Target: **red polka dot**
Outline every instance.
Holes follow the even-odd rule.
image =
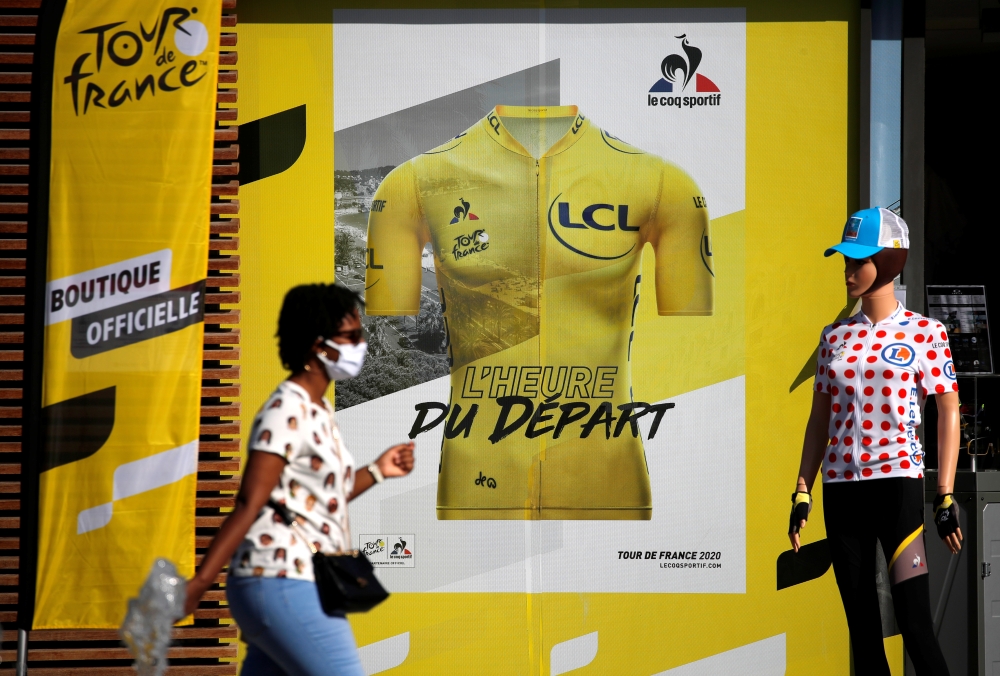
[[[872,396],[874,393],[874,388],[870,386],[865,386],[864,391],[865,396]]]
[[[844,373],[845,377],[848,378],[853,379],[856,375],[854,370],[850,369],[847,369]]]
[[[908,381],[910,376],[910,374],[909,373],[904,371],[901,375],[901,379],[904,381]]]
[[[853,386],[849,385],[845,387],[845,393],[849,395],[853,395],[855,392],[855,390]]]
[[[935,388],[936,393],[944,393],[945,389],[943,384],[938,384]]]
[[[866,453],[862,453],[860,457],[861,461],[864,462],[868,462],[871,458],[870,454]]]
[[[937,359],[938,357],[937,353],[933,350],[929,350],[927,353],[927,358],[933,360]]]
[[[918,472],[918,477],[916,478],[920,479],[918,478],[923,478],[922,472],[920,472],[919,474]]]
[[[844,455],[844,461],[848,463],[852,461],[853,457],[851,453],[848,453]]]
[[[861,338],[866,337],[867,335],[867,331],[865,330],[861,330],[860,332],[859,330],[858,337]]]
[[[941,370],[937,367],[932,367],[931,372],[932,376],[937,377],[941,376]]]
[[[887,404],[883,404],[881,407],[881,411],[886,414],[890,413],[891,411],[891,407]]]
[[[897,411],[899,414],[900,415],[905,415],[905,408],[902,406],[898,406]]]
[[[837,329],[841,326],[841,322],[837,322],[833,324],[831,328],[835,330],[836,329]]]
[[[928,391],[926,388],[922,388],[922,396],[925,400],[926,399],[928,395]]]
[[[849,340],[852,336],[853,335],[852,332],[849,331],[845,333],[843,338],[845,342],[846,341]]]
[[[870,403],[866,403],[863,407],[863,411],[866,413],[870,413],[872,412],[874,407]]]
[[[872,349],[878,351],[876,350],[880,350],[882,348],[882,344],[878,343],[876,343],[872,345]]]
[[[897,457],[906,457],[907,455],[906,451],[901,450],[897,452]]]
[[[838,403],[834,403],[832,407],[832,409],[835,413],[839,413],[842,409],[840,404]]]
[[[896,442],[902,444],[906,442],[906,439],[903,437],[897,437]]]
[[[837,472],[831,469],[827,473],[828,477],[832,478],[836,478],[837,474]]]
[[[898,391],[898,396],[901,398],[906,398],[906,390],[902,388]]]
[[[898,429],[901,431],[904,431],[904,427],[903,423],[900,422],[898,425]]]
[[[853,403],[849,403],[848,406],[848,412],[853,412],[855,409],[855,407]]]
[[[889,440],[886,438],[882,438],[879,443],[880,446],[885,446],[889,444]]]
[[[830,453],[828,457],[830,463],[836,462],[837,458],[837,457],[835,453]]]
[[[905,470],[910,468],[910,462],[907,460],[902,460],[900,463],[900,468]]]
[[[829,372],[829,377],[831,378],[835,378],[836,376],[836,372],[832,369],[830,369]]]
[[[891,465],[887,464],[881,466],[881,472],[885,474],[886,474],[890,473],[892,469]]]
[[[842,425],[842,421],[838,419],[839,420],[835,420],[834,425],[836,429],[839,429],[841,426]]]
[[[860,351],[863,347],[863,345],[859,343],[852,346],[852,349],[855,351]]]
[[[853,428],[854,423],[852,419],[848,419],[845,423],[845,428],[849,429]]]
[[[874,375],[875,375],[873,370],[870,369],[865,371],[864,376],[866,379],[870,379],[874,377]]]
[[[821,351],[821,357],[825,358],[826,356],[826,348],[823,348]]]
[[[958,391],[958,387],[957,382],[956,383],[952,383],[952,390],[956,392]]]
[[[883,396],[890,396],[892,392],[891,388],[887,386],[886,386],[882,388],[881,392]]]
[[[848,357],[847,360],[848,363],[855,363],[857,360],[857,356],[851,355],[853,356]]]
[[[830,390],[831,394],[835,396],[839,394],[839,388],[835,386],[832,386]]]
[[[816,386],[816,391],[818,392],[822,392],[823,388],[823,386],[821,383],[817,383]]]
[[[889,454],[884,452],[879,455],[879,460],[881,461],[885,461],[889,459]]]
[[[893,378],[893,371],[889,370],[885,370],[882,375],[885,379],[889,379]]]
[[[918,326],[923,327],[925,327],[929,325],[929,322],[926,320],[922,320],[918,322]]]
[[[867,429],[871,429],[873,427],[873,423],[869,420],[864,420],[862,423],[862,427],[867,430]]]
[[[862,471],[862,475],[866,477],[870,477],[871,476],[873,472],[870,468],[864,468]]]
[[[875,335],[879,338],[883,338],[886,336],[886,332],[883,330],[878,330]]]
[[[920,369],[919,374],[920,379],[923,379],[925,376],[924,372],[921,370]]]
[[[846,470],[844,474],[845,479],[850,480],[852,479],[854,475],[852,471],[850,470]]]
[[[868,437],[864,437],[862,440],[862,444],[867,447],[868,446],[870,446],[873,440],[872,439]]]
[[[909,311],[905,311],[904,314],[907,317],[912,317],[913,315],[913,313]]]
[[[891,428],[891,424],[887,421],[883,421],[881,424],[881,428],[886,431],[890,429]]]
[[[877,357],[873,355],[870,356],[865,359],[869,363],[874,363],[877,361]]]
[[[942,342],[943,341],[947,341],[947,336],[946,332],[942,331],[940,334]]]
[[[925,339],[924,335],[918,334],[913,337],[914,341],[918,343],[923,343]]]
[[[838,444],[838,437],[834,436],[835,437],[831,437],[831,439],[830,444],[835,446],[836,445]]]
[[[853,443],[853,438],[850,436],[848,436],[844,438],[844,444],[850,447]]]
[[[837,340],[837,336],[835,335],[831,335],[828,340],[832,344],[836,342]]]
[[[932,343],[934,339],[932,334],[927,334],[927,335],[925,339],[928,344]]]
[[[944,353],[947,358],[951,358],[951,353],[950,349],[946,348],[944,351]]]

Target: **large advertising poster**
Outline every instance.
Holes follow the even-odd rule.
[[[249,271],[241,280],[243,397],[246,424],[285,374],[272,339],[282,295],[296,284],[334,279],[364,295],[369,356],[359,377],[336,385],[337,418],[346,443],[363,467],[392,444],[415,439],[416,468],[408,478],[381,484],[350,504],[355,545],[367,553],[392,597],[374,611],[349,618],[368,674],[730,674],[844,674],[850,671],[849,637],[832,573],[813,559],[784,576],[789,508],[809,406],[817,335],[845,306],[840,263],[821,254],[840,233],[853,193],[851,91],[857,5],[836,0],[797,6],[764,0],[743,8],[358,10],[333,0],[282,4],[240,0],[241,145],[258,136],[261,150],[302,148],[241,187],[241,254]],[[820,552],[824,535],[821,487],[804,541]]]
[[[416,477],[385,489],[355,510],[354,521],[367,527],[361,546],[374,551],[408,537],[413,567],[386,566],[385,581],[399,591],[743,592],[745,587],[745,521],[740,488],[728,504],[705,505],[699,497],[709,479],[738,488],[744,484],[743,249],[746,33],[743,10],[475,11],[335,12],[334,67],[336,262],[338,280],[365,295],[370,358],[359,378],[337,386],[338,419],[346,434],[386,445],[410,435],[422,450]],[[380,82],[380,96],[368,96],[372,81]],[[623,35],[637,48],[621,50]]]
[[[116,628],[157,556],[174,560],[183,576],[193,574],[202,345],[220,13],[220,0],[205,0],[182,6],[126,0],[92,3],[68,1],[59,28],[54,64],[47,276],[46,280],[38,564],[34,628]]]

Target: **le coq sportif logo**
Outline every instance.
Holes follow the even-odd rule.
[[[697,72],[702,62],[703,52],[699,47],[692,45],[686,34],[675,36],[681,42],[680,47],[683,54],[673,53],[666,56],[660,63],[661,78],[650,88],[647,97],[647,106],[690,108],[704,106],[716,106],[721,104],[721,95],[719,87],[709,77]],[[675,94],[669,96],[659,94]],[[693,82],[693,88],[688,89]]]
[[[208,60],[194,58],[202,54],[208,46],[209,34],[205,24],[192,17],[198,13],[198,7],[169,7],[151,21],[135,18],[110,22],[78,31],[92,40],[89,47],[80,51],[62,82],[70,88],[75,112],[77,116],[99,109],[109,109],[159,94],[166,94],[197,85],[209,72]]]

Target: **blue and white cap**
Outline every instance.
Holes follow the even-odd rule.
[[[891,211],[880,206],[856,212],[849,217],[844,229],[841,243],[826,250],[824,255],[828,257],[836,253],[841,253],[850,258],[857,259],[867,258],[877,253],[884,248],[909,249],[908,228],[904,220]]]

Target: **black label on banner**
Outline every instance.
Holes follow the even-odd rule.
[[[71,352],[74,357],[80,359],[168,334],[204,320],[204,303],[205,279],[193,284],[72,319]]]

